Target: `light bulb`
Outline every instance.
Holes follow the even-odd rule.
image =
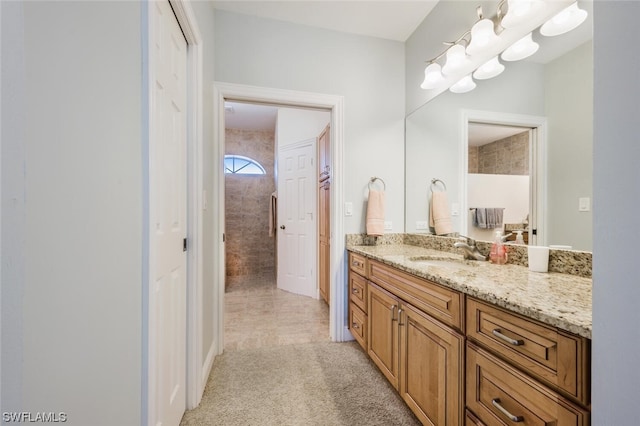
[[[483,19],[474,24],[471,30],[471,42],[466,50],[467,54],[472,55],[480,53],[498,40],[498,36],[494,33],[494,24],[492,20],[488,19]]]
[[[425,77],[423,82],[420,87],[425,90],[432,89],[436,88],[444,79],[441,70],[441,66],[437,63],[430,63],[425,69]]]
[[[496,56],[481,66],[473,73],[473,77],[480,80],[492,78],[500,74],[505,70],[505,66],[499,62],[498,57]]]
[[[474,89],[476,85],[472,78],[470,74],[469,74],[450,87],[450,91],[454,93],[465,93],[470,91]]]
[[[532,33],[530,33],[519,40],[508,48],[502,53],[501,58],[506,61],[515,61],[523,59],[532,55],[538,50],[539,46],[537,43],[532,40]]]
[[[503,18],[500,24],[503,28],[513,28],[523,23],[533,15],[541,11],[544,6],[544,3],[538,0],[508,0],[508,9],[507,13]]]
[[[586,11],[579,8],[577,2],[574,3],[557,14],[541,26],[540,33],[545,36],[554,36],[566,33],[574,29],[586,20],[588,14]]]
[[[464,46],[457,44],[449,48],[446,54],[446,62],[442,69],[442,73],[446,75],[451,75],[456,73],[463,69],[468,63]]]

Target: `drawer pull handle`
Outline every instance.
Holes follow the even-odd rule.
[[[354,261],[353,260],[352,265],[358,267],[362,265],[358,262],[358,261]]]
[[[517,346],[525,345],[523,340],[519,340],[513,339],[503,334],[502,334],[500,329],[494,329],[492,332],[495,336],[507,342],[512,345]]]
[[[401,315],[403,311],[404,310],[400,309],[398,311],[398,325],[400,326],[404,325],[401,321]]]
[[[507,410],[500,404],[500,399],[495,397],[492,401],[493,406],[495,407],[502,413],[506,416],[513,422],[521,422],[525,419],[521,416],[516,416],[512,414]]]
[[[392,322],[397,320],[397,319],[394,314],[395,314],[395,309],[396,311],[397,307],[396,305],[392,305],[391,308],[391,320]]]

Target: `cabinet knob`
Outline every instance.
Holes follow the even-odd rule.
[[[359,325],[357,323],[353,322],[352,324],[352,328],[357,329],[359,328]]]
[[[357,288],[353,288],[352,293],[357,294],[358,293],[358,289]]]

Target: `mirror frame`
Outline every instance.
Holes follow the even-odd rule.
[[[526,127],[537,129],[536,141],[531,144],[529,152],[530,170],[530,194],[534,194],[535,203],[529,207],[534,216],[530,222],[534,224],[536,230],[536,238],[530,240],[530,245],[547,245],[547,211],[546,207],[547,201],[547,117],[490,111],[463,109],[460,112],[460,150],[459,167],[461,172],[459,192],[460,196],[460,214],[464,216],[460,218],[460,234],[468,236],[468,221],[466,217],[468,213],[467,194],[468,156],[468,126],[469,122]]]

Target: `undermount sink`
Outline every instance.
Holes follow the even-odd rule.
[[[425,266],[444,267],[454,269],[474,270],[479,267],[480,261],[465,260],[464,258],[460,257],[432,256],[427,255],[425,256],[416,256],[409,258],[409,261],[418,263]]]

